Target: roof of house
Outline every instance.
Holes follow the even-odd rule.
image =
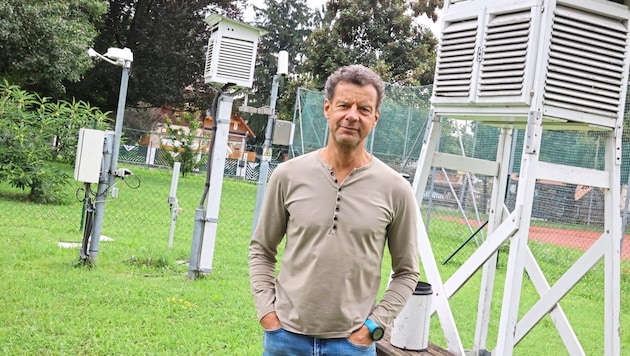
[[[232,115],[230,122],[230,134],[243,134],[247,137],[256,137],[254,131],[250,128],[245,120],[240,116]],[[210,130],[213,125],[213,120],[212,116],[207,115],[205,118],[203,126],[204,130]]]

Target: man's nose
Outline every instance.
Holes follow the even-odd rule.
[[[346,116],[347,119],[352,120],[358,120],[359,118],[359,113],[357,105],[352,105],[349,110]]]

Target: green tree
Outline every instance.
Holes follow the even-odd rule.
[[[163,115],[158,108],[152,107],[148,104],[140,102],[136,107],[132,107],[126,108],[124,118],[124,125],[123,136],[126,143],[133,144],[139,142],[139,140],[150,132],[154,131],[163,120]]]
[[[432,83],[435,63],[437,41],[429,29],[413,20],[423,13],[435,16],[435,9],[442,3],[438,1],[425,2],[402,0],[358,0],[356,1],[328,1],[322,21],[322,27],[314,31],[307,41],[307,56],[306,67],[313,75],[320,89],[326,77],[340,66],[355,63],[360,63],[371,67],[381,74],[386,81],[394,84],[418,86]]]
[[[64,92],[64,81],[75,82],[80,80],[85,71],[92,65],[86,51],[91,45],[97,33],[95,27],[101,16],[107,9],[107,0],[76,0],[54,1],[32,0],[5,0],[0,3],[0,49],[2,53],[0,57],[0,76],[27,90],[34,91],[44,96],[61,96]]]
[[[24,190],[29,189],[28,199],[45,203],[60,201],[62,187],[66,184],[69,177],[49,163],[54,160],[74,161],[78,132],[80,127],[104,128],[105,114],[83,102],[52,101],[48,98],[24,90],[5,81],[0,86],[0,180],[7,182],[12,186]]]
[[[98,27],[99,33],[94,45],[95,51],[104,52],[110,47],[127,48],[132,50],[134,58],[127,96],[128,106],[134,106],[141,101],[159,107],[165,104],[180,106],[186,101],[183,94],[186,87],[195,84],[202,88],[202,84],[205,61],[205,49],[208,39],[207,24],[203,21],[210,11],[219,12],[231,17],[241,16],[237,6],[245,0],[109,0],[109,10]],[[107,110],[115,110],[117,106],[120,78],[120,68],[106,63],[100,62],[87,72],[83,81],[69,87],[68,93]]]

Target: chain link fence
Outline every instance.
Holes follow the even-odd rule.
[[[111,237],[131,236],[137,234],[152,235],[158,245],[163,246],[169,238],[185,242],[180,254],[182,259],[187,259],[194,222],[194,211],[198,209],[205,183],[207,154],[199,154],[199,170],[178,180],[176,206],[168,203],[173,176],[166,156],[172,153],[155,145],[141,145],[139,138],[149,133],[125,128],[119,158],[120,166],[130,168],[135,175],[117,183],[120,196],[108,199],[102,233]],[[492,189],[492,177],[477,176],[464,172],[434,169],[424,194],[422,212],[430,235],[439,232],[463,243],[480,244],[485,238],[484,226],[488,218],[488,203]],[[589,247],[601,233],[604,215],[602,190],[556,182],[538,181],[536,187],[530,234],[535,239],[583,250]],[[407,88],[388,86],[379,123],[367,141],[368,151],[413,181],[429,114],[431,87]],[[230,216],[231,225],[218,223],[218,235],[249,237],[253,223],[259,179],[261,147],[249,148],[257,153],[258,159],[226,159],[220,216]],[[328,126],[323,114],[323,93],[300,89],[296,101],[295,133],[293,144],[288,147],[275,147],[268,174],[285,159],[303,154],[324,147],[328,134]],[[566,131],[545,131],[542,140],[541,160],[588,168],[603,169],[605,153],[602,132]],[[438,151],[477,158],[495,160],[500,129],[475,122],[444,121]],[[513,210],[524,137],[524,129],[514,130],[511,175],[505,198],[507,208]],[[626,187],[630,171],[630,135],[624,138],[621,172],[622,192],[619,213],[627,218],[628,206]],[[625,239],[622,258],[630,260],[629,241]],[[436,259],[446,258],[452,251],[441,251]],[[42,209],[41,218],[46,219],[46,209]]]
[[[604,218],[604,192],[600,189],[580,185],[540,180],[536,184],[530,238],[545,243],[552,243],[567,247],[584,250],[591,246],[602,233]],[[461,241],[478,245],[484,240],[493,177],[474,175],[468,172],[434,168],[424,193],[422,212],[430,235],[439,233]],[[388,86],[379,121],[368,140],[367,149],[394,169],[412,180],[416,170],[430,112],[430,98],[433,86],[417,87]],[[544,131],[540,159],[547,162],[603,170],[605,157],[604,134],[600,131]],[[499,143],[500,129],[473,121],[443,119],[440,140],[436,151],[486,160],[495,160]],[[324,145],[328,136],[326,119],[321,115],[324,93],[300,89],[297,98],[296,132],[293,150],[297,154],[313,151]],[[525,133],[524,129],[514,129],[510,168],[510,178],[504,204],[511,212],[514,208]],[[621,191],[619,212],[627,221],[628,205],[626,190],[630,172],[630,135],[626,135],[622,142]],[[630,242],[625,238],[622,257],[630,261]]]
[[[163,248],[168,241],[180,250],[180,259],[188,260],[193,232],[195,211],[204,207],[200,205],[205,186],[208,167],[208,153],[198,153],[198,168],[191,173],[174,175],[167,155],[174,155],[173,151],[150,143],[145,146],[138,144],[130,144],[128,139],[120,148],[119,165],[129,168],[141,183],[137,189],[121,185],[118,198],[108,200],[103,227],[103,234],[110,236],[132,236],[136,234],[153,235],[157,244]],[[217,234],[218,238],[248,238],[251,233],[260,177],[260,160],[252,161],[245,156],[241,159],[226,158],[222,186],[219,222]],[[123,137],[142,137],[150,133],[131,129],[123,129]],[[284,157],[278,154],[269,164],[267,179]],[[249,148],[262,156],[262,147],[255,146]],[[210,139],[206,137],[197,137],[203,147]],[[208,195],[207,200],[217,199]],[[174,196],[170,197],[174,188]]]

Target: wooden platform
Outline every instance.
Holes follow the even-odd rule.
[[[427,350],[417,351],[404,350],[391,345],[390,340],[390,328],[387,328],[384,337],[376,343],[377,351],[377,356],[454,356],[452,353],[437,346],[429,343]]]

